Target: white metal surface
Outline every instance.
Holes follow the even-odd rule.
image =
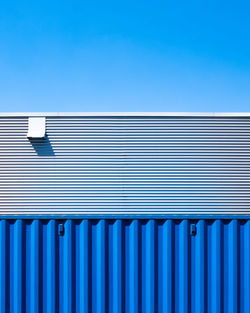
[[[28,127],[27,138],[32,139],[41,139],[45,138],[46,126],[46,118],[44,117],[29,117],[28,120]]]
[[[48,117],[250,117],[250,112],[27,112],[13,113],[9,113],[0,113],[0,117],[39,117],[37,116]]]
[[[46,130],[47,136],[44,142],[34,140],[30,142],[27,138],[28,117],[22,116],[0,117],[0,212],[5,215],[26,214],[81,214],[98,215],[169,214],[250,214],[250,117],[208,116],[57,116],[46,116]]]

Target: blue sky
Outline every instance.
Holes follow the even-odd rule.
[[[47,111],[164,111],[237,112],[250,111],[250,3],[238,1],[129,1],[46,1],[3,1],[0,6],[0,112]]]

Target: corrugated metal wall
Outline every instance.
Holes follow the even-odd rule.
[[[28,117],[0,117],[0,214],[93,214],[97,215],[162,214],[250,214],[250,208],[250,117],[244,117],[68,117],[47,117],[47,141],[29,141],[26,137],[28,122]]]
[[[20,312],[73,313],[86,312],[99,313],[103,312],[128,313],[142,312],[209,313],[219,312],[250,313],[250,221],[244,220],[196,220],[196,236],[190,236],[190,220],[64,220],[64,236],[58,236],[58,224],[63,223],[56,220],[0,220],[0,312]]]

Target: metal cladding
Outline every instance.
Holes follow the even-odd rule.
[[[209,313],[220,312],[243,313],[250,312],[250,220],[198,220],[194,221],[184,220],[113,220],[13,220],[0,220],[0,312],[69,313],[89,312],[96,313],[113,312],[130,313],[143,312],[147,313],[158,312],[195,313],[205,312]],[[190,232],[194,223],[196,230],[195,235]],[[64,230],[61,234],[60,229]]]
[[[2,215],[57,215],[123,216],[163,216],[167,214],[212,215],[249,215],[250,211],[250,116],[211,115],[177,116],[117,115],[75,116],[46,115],[46,136],[44,140],[27,138],[28,124],[28,116],[0,115],[0,211]]]

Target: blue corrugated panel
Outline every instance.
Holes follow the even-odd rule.
[[[49,313],[90,312],[97,313],[176,312],[185,313],[250,312],[250,221],[246,220],[119,220],[4,220],[0,220],[0,312],[44,312]]]

